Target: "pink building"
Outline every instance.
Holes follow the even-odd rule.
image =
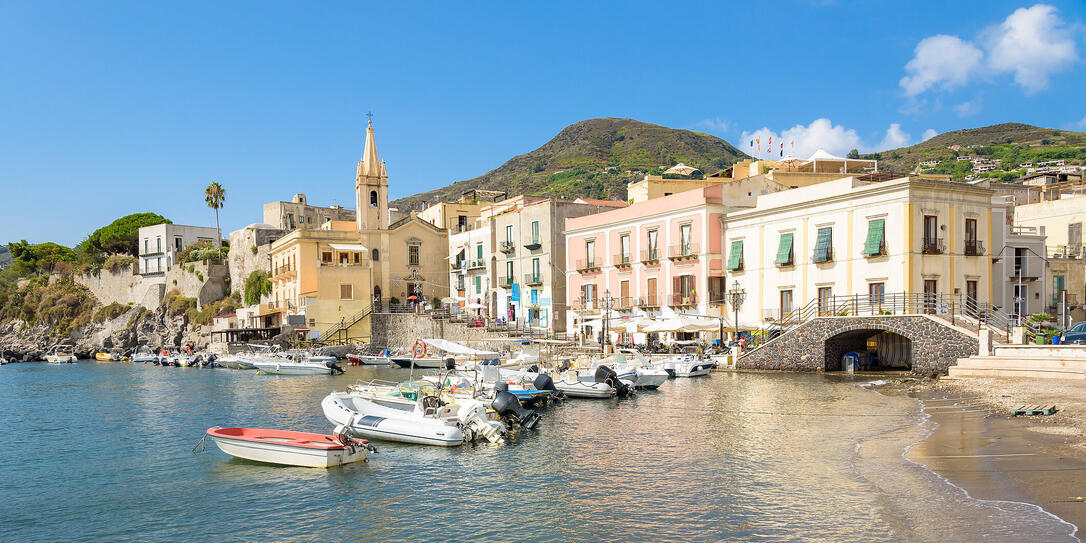
[[[582,326],[583,322],[597,320],[601,314],[600,305],[607,291],[614,300],[614,308],[624,314],[657,314],[666,306],[677,312],[705,315],[720,315],[724,299],[723,216],[725,209],[721,184],[635,203],[629,207],[592,215],[567,219],[565,223],[566,251],[567,329],[595,337],[600,331],[597,326]]]

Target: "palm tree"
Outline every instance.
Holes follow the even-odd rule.
[[[219,211],[224,205],[226,193],[225,189],[219,182],[215,181],[210,184],[205,190],[205,201],[208,206],[215,210],[217,232],[217,236],[216,240],[220,258],[221,260],[221,228],[219,225]]]

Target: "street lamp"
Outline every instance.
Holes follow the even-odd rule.
[[[607,353],[607,349],[606,347],[609,340],[609,314],[614,304],[614,300],[610,294],[609,289],[605,289],[604,297],[601,300],[601,307],[603,310],[603,330],[602,347],[605,356]]]
[[[742,289],[740,284],[737,279],[733,284],[731,289],[728,293],[728,298],[735,314],[734,329],[734,335],[733,339],[738,340],[738,336],[739,332],[738,327],[738,315],[740,307],[743,303],[745,301],[746,295],[745,289]],[[723,344],[723,330],[721,330],[722,342]],[[723,328],[722,323],[721,324],[721,328]]]

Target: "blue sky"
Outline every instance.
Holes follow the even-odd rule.
[[[216,179],[229,191],[222,217],[226,232],[261,219],[261,204],[305,191],[311,203],[352,205],[354,167],[362,152],[366,111],[373,111],[380,156],[387,161],[393,198],[476,176],[544,143],[569,123],[596,117],[622,117],[714,133],[745,151],[750,137],[797,141],[797,156],[819,145],[837,153],[856,147],[866,151],[918,142],[928,133],[1014,121],[1059,128],[1086,129],[1086,4],[1080,0],[1032,3],[995,0],[946,2],[780,0],[775,2],[474,4],[448,3],[213,3],[0,1],[0,183],[4,190],[0,242],[21,239],[75,244],[94,229],[130,212],[156,211],[179,223],[214,225],[213,213],[202,204],[202,188]]]

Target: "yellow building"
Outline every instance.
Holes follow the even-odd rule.
[[[463,232],[474,229],[476,222],[480,217],[482,208],[506,199],[508,195],[503,191],[493,191],[478,189],[466,191],[456,202],[439,202],[426,208],[418,214],[420,218],[438,227],[443,228],[453,233]]]
[[[382,308],[395,301],[424,303],[449,294],[447,265],[448,231],[419,218],[414,212],[394,223],[390,223],[386,165],[378,159],[372,122],[368,125],[364,154],[357,167],[355,183],[356,201],[355,221],[326,221],[317,228],[300,228],[274,242],[271,249],[272,309],[286,315],[304,315],[307,326],[325,338],[336,332],[341,339],[364,340],[370,336],[369,309],[377,302]]]

